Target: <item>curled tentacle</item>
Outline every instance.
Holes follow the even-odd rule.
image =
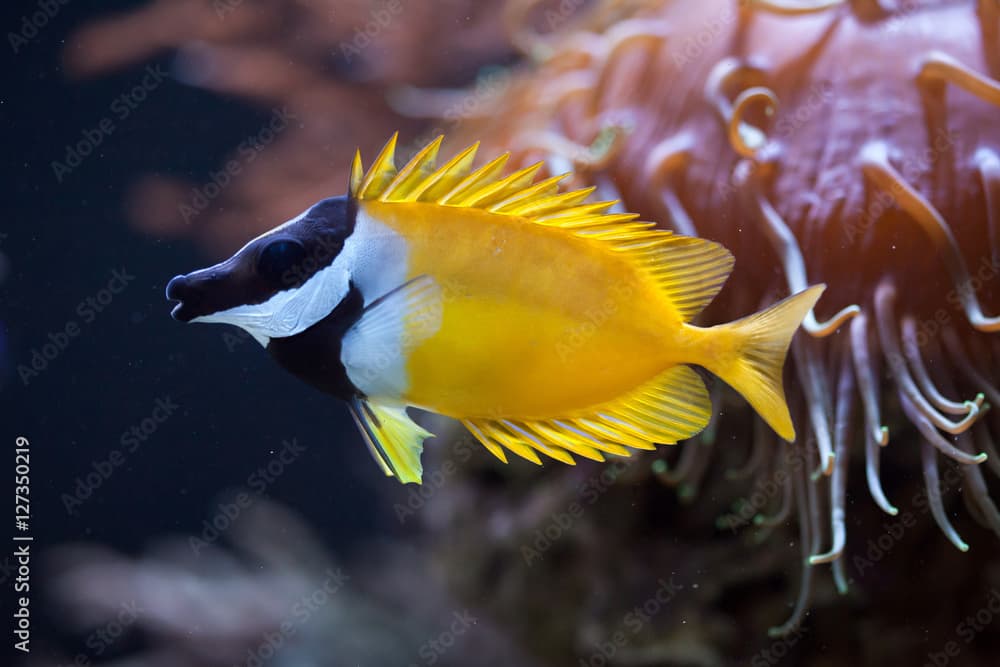
[[[986,204],[988,235],[990,240],[991,262],[994,267],[1000,268],[1000,155],[994,150],[986,148],[979,148],[976,153],[974,158],[981,178]]]
[[[987,455],[982,452],[974,456],[961,451],[945,439],[934,426],[926,415],[918,409],[907,394],[900,392],[900,400],[903,411],[925,439],[943,454],[961,464],[970,465],[982,463],[987,459]]]
[[[979,523],[992,530],[1000,537],[1000,512],[991,498],[981,467],[974,465],[962,465],[961,470],[966,482],[963,488],[963,493],[968,509],[976,516]],[[957,438],[957,447],[966,454],[971,455],[974,450],[974,440],[978,442],[979,438],[977,431],[986,429],[984,425],[978,423],[976,429],[971,433],[965,433]],[[938,375],[942,386],[949,391],[953,390],[952,381],[940,371]],[[996,452],[986,452],[992,457]]]
[[[812,0],[808,2],[800,2],[790,3],[779,0],[750,0],[746,4],[747,8],[775,14],[793,16],[820,13],[843,6],[846,0]]]
[[[767,515],[762,512],[754,516],[753,521],[755,526],[767,528],[774,528],[786,521],[791,511],[793,496],[793,484],[791,479],[792,473],[788,472],[792,465],[790,459],[792,458],[787,456],[782,458],[780,465],[779,470],[783,471],[782,480],[782,494],[777,512]]]
[[[998,449],[992,438],[988,429],[985,424],[980,423],[975,426],[973,430],[974,439],[976,447],[987,454],[987,464],[994,474],[1000,477],[1000,454],[998,454]]]
[[[739,468],[726,470],[726,478],[732,480],[740,480],[749,478],[762,465],[774,444],[770,429],[760,418],[754,420],[754,430],[751,445],[751,453],[744,465]]]
[[[696,497],[712,461],[712,453],[714,449],[714,440],[699,437],[685,442],[685,448],[693,450],[692,461],[685,474],[684,479],[678,490],[678,494],[681,500],[690,501]]]
[[[850,324],[851,350],[854,362],[856,376],[865,416],[866,429],[870,438],[882,446],[888,444],[888,428],[881,423],[881,417],[878,384],[878,370],[876,366],[876,357],[872,355],[869,349],[869,339],[866,313],[860,312]]]
[[[949,82],[994,105],[1000,106],[1000,83],[984,75],[978,73],[954,58],[940,51],[933,51],[922,58],[918,75],[918,81],[941,85]]]
[[[669,215],[670,224],[674,231],[689,236],[697,236],[697,229],[678,197],[674,184],[677,173],[687,165],[694,138],[686,131],[672,136],[659,143],[649,153],[643,171],[647,184],[651,191],[660,193],[661,200]]]
[[[654,59],[652,55],[662,47],[671,33],[668,24],[662,20],[644,19],[634,19],[616,24],[605,36],[605,53],[592,96],[594,110],[622,100],[631,100],[644,92],[642,76],[646,71],[645,64]]]
[[[768,200],[759,191],[755,186],[751,188],[760,219],[764,222],[764,230],[775,250],[781,259],[789,288],[792,293],[797,293],[809,287],[803,256],[795,236]],[[861,310],[858,305],[851,305],[842,309],[827,321],[821,322],[817,320],[813,311],[809,312],[801,325],[811,335],[815,337],[829,336],[847,320],[859,314]]]
[[[925,417],[937,428],[952,434],[962,433],[974,423],[981,413],[977,404],[973,401],[966,401],[967,415],[958,422],[949,420],[934,408],[920,392],[907,367],[900,348],[895,328],[894,302],[895,298],[895,289],[888,281],[884,281],[877,287],[875,297],[876,323],[885,356],[901,397],[905,397]]]
[[[929,508],[935,521],[949,540],[961,551],[968,551],[969,547],[961,538],[948,519],[944,509],[941,495],[938,468],[936,457],[936,451],[932,445],[925,440],[921,441],[921,452],[922,466]]]
[[[952,231],[941,215],[927,199],[910,185],[889,162],[887,146],[881,142],[870,142],[861,152],[862,169],[867,177],[886,191],[907,214],[921,226],[935,244],[945,263],[956,287],[956,293],[962,303],[969,322],[978,330],[986,332],[1000,331],[1000,317],[987,317],[983,312],[975,293],[971,288],[971,278]]]
[[[505,5],[502,20],[510,41],[514,47],[537,62],[546,60],[553,55],[553,36],[540,34],[529,27],[531,13],[541,4],[542,0],[512,0]]]
[[[728,58],[717,63],[706,81],[704,92],[706,99],[712,104],[726,128],[731,147],[736,153],[745,158],[758,158],[767,144],[767,137],[764,131],[746,122],[743,117],[751,104],[764,102],[767,115],[773,114],[778,105],[777,97],[771,88],[761,85],[746,86],[732,103],[726,93],[731,80],[741,77],[750,80],[762,80],[766,78],[766,71],[734,58]]]
[[[795,500],[798,509],[799,527],[802,567],[798,597],[790,617],[780,626],[771,627],[768,631],[770,637],[781,637],[787,635],[800,625],[808,609],[812,591],[812,578],[814,570],[809,563],[809,559],[814,550],[814,533],[807,488],[811,486],[806,477],[807,465],[797,466],[792,475]],[[793,445],[800,448],[799,455],[807,458],[807,452],[804,446]]]
[[[1000,4],[993,0],[979,0],[977,13],[979,18],[982,44],[985,58],[991,72],[995,75],[1000,74]]]
[[[778,98],[770,88],[759,86],[745,89],[736,97],[729,112],[727,131],[731,146],[742,157],[750,159],[756,158],[765,148],[767,144],[767,137],[764,132],[744,121],[744,117],[748,108],[754,104],[764,104],[765,114],[769,116],[774,114],[778,106]]]
[[[551,173],[579,172],[604,169],[616,157],[623,147],[628,128],[622,126],[609,126],[601,130],[590,145],[582,145],[554,131],[546,130],[537,130],[520,135],[517,148],[521,150],[529,149],[542,151],[549,155],[547,162]]]
[[[694,446],[686,446],[696,444],[692,441],[681,448],[681,452],[676,467],[672,470],[666,467],[655,471],[655,477],[661,482],[667,486],[674,487],[679,487],[694,475],[697,468],[699,453],[698,448]]]
[[[813,477],[820,474],[829,475],[833,472],[835,455],[832,447],[831,432],[828,416],[832,402],[827,390],[829,384],[823,368],[812,349],[800,338],[792,341],[792,351],[801,384],[807,400],[807,408],[819,455],[819,466]]]
[[[951,328],[946,328],[942,333],[942,338],[950,357],[970,382],[974,383],[985,396],[991,405],[1000,407],[1000,389],[977,369],[973,365],[967,357],[955,331]]]
[[[824,553],[814,555],[809,559],[812,565],[835,561],[841,557],[846,543],[845,509],[850,440],[853,430],[855,387],[855,378],[845,349],[844,357],[841,361],[838,380],[834,433],[835,437],[834,444],[835,465],[830,483],[830,515],[832,544],[830,550]]]
[[[939,410],[953,414],[966,414],[970,411],[966,402],[961,403],[950,400],[942,395],[931,379],[923,362],[918,343],[917,327],[914,318],[908,315],[903,318],[902,331],[903,353],[914,375],[920,389]],[[985,394],[979,393],[973,401],[977,407],[981,408]]]
[[[870,494],[880,508],[889,515],[896,516],[899,510],[888,501],[881,484],[880,471],[880,464],[881,448],[878,441],[874,439],[872,432],[866,429],[865,438],[865,461],[866,479]]]

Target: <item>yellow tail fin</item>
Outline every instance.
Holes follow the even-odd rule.
[[[793,295],[762,311],[730,323],[712,328],[732,337],[732,352],[708,365],[709,369],[740,393],[779,436],[788,441],[795,440],[795,432],[784,394],[782,376],[784,362],[792,337],[804,318],[820,297],[826,286],[819,284]]]

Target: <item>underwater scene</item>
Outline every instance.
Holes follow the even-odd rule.
[[[557,667],[1000,666],[1000,0],[116,0],[100,3],[27,0],[6,12],[7,88],[0,101],[6,139],[7,212],[0,226],[0,391],[10,518],[0,559],[7,664],[20,667]]]

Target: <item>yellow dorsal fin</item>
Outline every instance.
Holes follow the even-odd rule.
[[[437,138],[421,150],[398,173],[394,163],[397,135],[393,135],[368,171],[363,174],[359,155],[352,166],[351,192],[354,199],[388,202],[420,202],[453,207],[476,208],[537,224],[564,229],[568,233],[601,244],[635,262],[673,304],[682,321],[689,321],[699,313],[718,293],[733,267],[733,256],[722,245],[703,239],[676,235],[639,220],[636,214],[607,212],[616,202],[586,202],[594,188],[559,192],[559,182],[568,175],[559,175],[537,182],[532,182],[541,165],[534,165],[505,177],[500,176],[510,154],[503,154],[472,172],[478,144],[471,145],[435,171],[434,164],[443,137]]]
[[[496,202],[500,201],[517,192],[522,190],[532,183],[535,175],[544,163],[538,162],[519,171],[515,172],[492,184],[482,188],[473,196],[468,197],[464,205],[480,208],[485,208]]]
[[[438,199],[438,203],[453,206],[468,206],[467,202],[471,196],[477,194],[486,187],[492,185],[498,180],[499,176],[510,156],[510,153],[504,153],[490,162],[476,170],[464,178],[450,191]]]
[[[734,259],[731,253],[720,244],[700,238],[677,235],[663,236],[663,242],[644,248],[631,247],[627,242],[618,244],[622,250],[645,262],[647,271],[655,277],[659,286],[677,309],[683,321],[689,321],[704,309],[717,294],[733,269]],[[630,241],[640,240],[657,232],[635,232]]]
[[[479,144],[477,142],[460,153],[434,172],[422,183],[415,188],[414,195],[418,201],[437,202],[440,197],[446,194],[461,180],[467,175],[475,159]]]
[[[633,449],[654,449],[654,443],[671,444],[694,435],[704,429],[711,415],[711,402],[703,381],[689,366],[673,366],[646,384],[618,399],[563,418],[543,420],[503,419],[470,419],[463,422],[472,434],[492,453],[506,463],[505,449],[535,463],[541,463],[537,451],[565,463],[574,464],[574,454],[602,462],[604,452],[627,457]]]
[[[377,199],[397,174],[394,162],[396,144],[398,137],[398,133],[394,133],[377,157],[371,168],[366,172],[355,196],[359,200]]]
[[[364,178],[364,173],[360,150],[359,148],[355,153],[352,163],[349,184],[349,192],[352,198],[357,199],[361,184]]]
[[[557,193],[560,181],[566,179],[569,174],[559,174],[529,185],[522,190],[511,194],[487,209],[491,212],[506,215],[512,215],[510,211],[524,202],[543,197],[550,196]]]
[[[425,181],[430,174],[434,171],[436,158],[444,135],[440,135],[418,152],[396,175],[380,195],[380,199],[384,201],[410,201],[412,193],[421,182]]]
[[[411,420],[407,414],[404,405],[387,405],[360,399],[356,399],[350,403],[352,414],[373,456],[387,476],[394,476],[404,483],[421,483],[422,465],[420,459],[424,439],[433,435]]]

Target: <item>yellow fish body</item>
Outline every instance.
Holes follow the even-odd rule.
[[[395,136],[366,173],[356,155],[346,207],[351,229],[337,258],[299,286],[300,302],[329,318],[298,329],[320,315],[304,316],[287,289],[262,302],[295,314],[276,319],[298,321],[290,330],[258,329],[257,336],[287,368],[309,380],[298,355],[287,353],[294,339],[297,352],[321,331],[336,341],[348,393],[313,384],[349,399],[357,423],[383,470],[405,482],[420,482],[422,441],[430,434],[410,420],[405,409],[410,405],[460,420],[487,449],[505,462],[507,450],[540,464],[538,453],[572,464],[576,455],[602,461],[605,454],[627,455],[631,448],[652,449],[655,443],[674,443],[702,431],[711,416],[711,404],[704,383],[690,365],[703,366],[739,391],[780,436],[790,441],[795,437],[780,378],[790,339],[824,289],[816,285],[764,311],[729,324],[702,329],[689,323],[719,292],[734,264],[731,254],[718,243],[659,230],[629,214],[607,213],[614,202],[587,203],[591,190],[559,192],[559,177],[535,182],[539,164],[503,177],[506,154],[473,172],[474,145],[437,169],[435,163],[440,137],[398,170],[394,164]],[[337,263],[361,287],[357,309],[346,308],[347,296],[332,304],[346,315],[333,318],[326,294],[337,292]],[[298,218],[252,242],[241,252],[293,232]],[[245,320],[250,309],[243,305],[227,310]],[[235,321],[218,315],[190,318],[206,321]],[[297,238],[308,248],[310,231]]]

